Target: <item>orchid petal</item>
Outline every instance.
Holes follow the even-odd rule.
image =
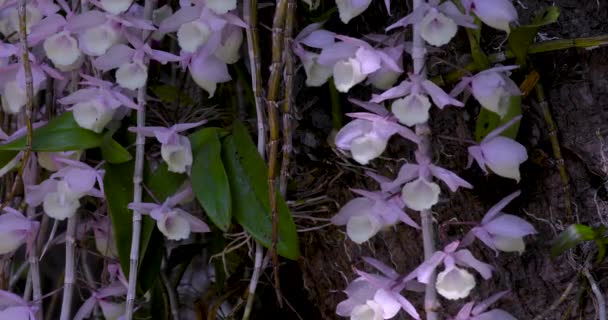
[[[464,249],[455,252],[454,255],[457,264],[463,266],[467,266],[472,268],[476,270],[486,280],[492,277],[492,266],[481,261],[475,258],[469,250]]]
[[[484,217],[481,222],[482,225],[487,223],[494,219],[497,215],[499,215],[504,208],[512,201],[522,193],[518,190],[502,199],[488,210],[484,216]]]
[[[429,168],[434,176],[444,182],[449,188],[453,193],[460,187],[471,189],[474,187],[469,183],[452,172],[446,169],[433,165],[429,165]]]
[[[411,90],[413,85],[410,81],[405,80],[398,85],[385,91],[379,95],[372,95],[370,102],[379,103],[386,100],[393,99],[405,96],[409,94]]]
[[[491,234],[514,238],[518,238],[537,233],[534,227],[529,223],[525,220],[519,217],[513,215],[507,214],[503,214],[484,224],[483,227],[485,230]]]
[[[448,105],[452,105],[458,107],[464,106],[463,103],[453,98],[442,90],[442,89],[429,80],[424,80],[421,84],[423,88],[433,101],[440,109]]]

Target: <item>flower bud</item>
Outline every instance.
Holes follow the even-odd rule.
[[[438,293],[447,299],[452,300],[462,299],[468,296],[473,288],[475,287],[476,283],[474,276],[466,270],[454,266],[451,270],[444,270],[437,275],[436,288]]]
[[[143,87],[146,83],[148,75],[147,67],[141,62],[136,61],[121,65],[116,72],[115,77],[116,77],[116,81],[121,87],[132,90],[135,90]]]
[[[418,94],[411,94],[403,98],[395,100],[392,104],[391,109],[394,114],[400,122],[408,126],[425,123],[429,117],[429,111],[431,107],[431,104],[427,96]]]
[[[5,84],[3,92],[1,99],[2,107],[4,111],[10,114],[16,114],[20,112],[25,105],[27,100],[27,96],[25,90],[18,85],[16,81],[10,81]]]
[[[77,40],[66,31],[65,31],[52,35],[45,40],[43,44],[43,47],[48,58],[57,66],[61,66],[65,67],[70,66],[77,62],[81,56],[81,53],[79,49]]]
[[[199,20],[195,20],[181,25],[177,32],[178,42],[182,50],[192,53],[196,51],[199,47],[206,43],[211,35],[211,30],[207,24]]]
[[[96,228],[94,230],[96,248],[100,254],[106,257],[113,258],[118,257],[118,253],[115,241],[113,236],[111,232],[108,233],[107,231]]]
[[[119,38],[119,32],[110,24],[106,23],[95,27],[89,28],[80,35],[79,40],[80,49],[86,54],[92,56],[100,56],[106,53],[112,46],[118,42]]]
[[[361,65],[359,61],[353,58],[348,59],[339,61],[335,64],[333,68],[333,72],[334,82],[337,90],[344,93],[348,92],[353,86],[365,80],[366,76],[365,74],[362,74]]]
[[[179,173],[185,173],[192,164],[193,160],[190,142],[187,137],[179,136],[179,141],[175,144],[161,144],[161,155],[163,160],[167,163],[169,171]]]
[[[88,101],[75,104],[72,108],[74,119],[80,127],[91,130],[99,134],[111,120],[114,113],[114,110],[107,108],[102,102],[97,99],[95,99]]]

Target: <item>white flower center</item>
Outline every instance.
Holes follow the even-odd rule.
[[[119,32],[109,24],[104,24],[86,30],[79,38],[80,48],[87,54],[93,56],[100,56],[106,53],[108,49],[118,42],[119,38]]]
[[[387,141],[378,137],[374,134],[366,134],[356,138],[352,142],[350,148],[353,159],[359,163],[365,165],[382,154],[386,147]]]
[[[406,205],[411,209],[419,211],[429,209],[438,202],[438,197],[440,193],[440,188],[435,182],[427,182],[425,179],[419,178],[406,184],[402,190],[402,197]]]
[[[347,0],[336,0],[336,3],[341,21],[346,24],[353,18],[361,14],[367,9],[371,2],[371,0],[363,0],[359,1]]]
[[[317,63],[318,54],[312,54],[312,58],[303,61],[304,69],[307,77],[306,81],[306,85],[310,87],[317,87],[321,86],[326,83],[331,76],[333,71],[331,67],[324,66]]]
[[[454,266],[453,270],[440,272],[437,276],[436,285],[437,292],[447,299],[454,300],[464,298],[468,296],[473,288],[475,287],[476,283],[474,276],[466,270]]]
[[[100,0],[101,7],[106,11],[113,14],[117,15],[128,10],[129,7],[131,6],[132,0]]]
[[[91,130],[95,132],[100,133],[111,120],[115,110],[106,107],[97,98],[89,101],[75,104],[72,109],[75,121],[77,122],[80,127]]]
[[[116,72],[116,80],[119,85],[124,88],[132,90],[135,90],[144,86],[146,82],[148,74],[146,66],[140,62],[132,62],[121,65]]]
[[[206,0],[206,3],[207,7],[213,11],[218,14],[224,14],[228,12],[229,11],[236,9],[237,5],[237,1],[235,0]]]
[[[58,181],[57,191],[46,194],[43,201],[43,208],[45,213],[50,217],[59,220],[63,220],[74,215],[79,207],[80,205],[78,198],[70,191],[65,181]]]
[[[347,223],[347,234],[350,239],[355,243],[360,244],[368,240],[372,237],[382,228],[382,224],[376,216],[368,214],[352,216]]]
[[[103,315],[106,320],[117,320],[122,316],[123,316],[126,310],[126,303],[124,302],[119,303],[104,301],[106,300],[101,300],[100,299],[99,304],[102,310]]]
[[[180,240],[188,238],[191,232],[190,225],[187,220],[181,217],[177,213],[172,212],[164,215],[162,219],[157,222],[157,226],[162,233],[170,240]]]
[[[243,39],[243,34],[241,30],[236,30],[233,32],[231,32],[229,36],[225,39],[223,43],[218,46],[214,53],[217,58],[223,61],[228,64],[232,64],[237,62],[240,56],[239,52]]]
[[[384,319],[383,315],[382,308],[378,303],[372,300],[368,300],[366,303],[355,307],[352,311],[350,317],[351,320],[382,320]]]
[[[493,235],[494,244],[497,249],[506,252],[517,252],[521,255],[525,250],[525,243],[523,238],[514,238],[498,235]]]
[[[334,66],[333,69],[334,82],[337,90],[344,93],[349,91],[353,86],[363,81],[366,77],[366,75],[361,73],[361,66],[359,61],[353,58],[348,58],[350,59],[338,61]]]
[[[420,23],[421,29],[421,37],[428,43],[434,46],[441,46],[447,44],[454,37],[457,32],[457,26],[452,19],[439,12],[435,9],[432,9],[423,19]]]
[[[76,63],[81,56],[81,53],[79,49],[77,40],[66,31],[64,31],[57,34],[52,35],[43,42],[43,47],[48,58],[56,65],[66,67]]]
[[[2,100],[2,107],[5,112],[12,114],[16,114],[20,112],[25,105],[27,100],[27,96],[25,90],[19,86],[15,80],[6,83],[3,91]]]
[[[178,144],[165,144],[161,145],[161,156],[168,166],[168,170],[173,172],[180,173],[185,173],[190,166],[191,166],[193,161],[191,147],[188,138],[180,136]]]
[[[190,53],[194,52],[201,46],[206,43],[209,38],[211,34],[211,30],[207,24],[203,22],[196,20],[181,25],[177,33],[178,38],[178,42],[183,51],[190,52]]]
[[[424,123],[429,119],[429,111],[431,104],[427,96],[418,94],[411,94],[403,98],[395,100],[392,104],[391,108],[393,113],[400,122],[408,126]]]

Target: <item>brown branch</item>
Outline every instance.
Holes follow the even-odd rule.
[[[268,83],[267,100],[267,108],[269,132],[268,167],[268,183],[272,222],[272,238],[271,253],[273,268],[275,288],[279,305],[282,307],[278,269],[278,256],[277,249],[279,221],[276,202],[277,198],[276,181],[276,176],[278,161],[279,129],[278,102],[280,95],[281,80],[283,61],[283,46],[284,30],[287,7],[287,0],[277,0],[277,4],[273,21],[272,38],[272,63],[270,69],[271,71]]]
[[[280,176],[279,181],[279,187],[281,194],[285,197],[287,189],[291,154],[293,151],[293,129],[292,124],[293,118],[292,111],[295,98],[294,89],[294,58],[292,50],[293,33],[296,8],[296,0],[288,0],[286,22],[284,40],[284,55],[285,64],[284,75],[285,79],[284,84],[283,119],[283,136],[282,159]]]

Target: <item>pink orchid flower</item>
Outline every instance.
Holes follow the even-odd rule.
[[[450,94],[453,98],[458,95],[466,89],[470,91],[481,106],[503,117],[506,115],[510,104],[510,97],[522,94],[519,88],[508,76],[508,72],[520,66],[500,66],[482,71],[471,77],[463,77],[460,83],[455,86]]]
[[[474,159],[485,174],[488,174],[486,167],[490,169],[495,173],[500,176],[513,179],[519,182],[521,177],[519,169],[519,166],[528,159],[527,149],[515,140],[499,135],[522,118],[521,115],[514,118],[505,124],[496,128],[492,131],[483,139],[479,145],[470,146],[468,149],[469,154],[468,167],[470,167]]]
[[[366,109],[371,112],[348,113],[347,115],[355,119],[342,128],[337,134],[335,138],[336,147],[342,150],[350,152],[355,161],[365,165],[382,154],[386,148],[389,138],[395,134],[398,134],[411,141],[417,143],[420,141],[418,136],[408,128],[397,123],[397,119],[390,114],[385,108],[377,104],[350,99],[351,102]]]
[[[410,73],[409,80],[405,80],[398,85],[385,91],[379,95],[374,94],[370,102],[379,103],[391,99],[397,99],[392,102],[391,109],[400,122],[408,126],[424,123],[428,121],[431,104],[428,97],[430,97],[437,106],[442,109],[447,105],[462,107],[463,103],[451,97],[431,81]]]
[[[455,35],[457,31],[458,25],[470,28],[476,28],[473,17],[462,14],[458,8],[450,1],[446,1],[440,4],[440,0],[429,0],[428,2],[424,2],[411,13],[385,29],[388,31],[398,27],[404,27],[410,24],[416,24],[420,26],[420,35],[426,42],[434,46],[441,46],[447,44]]]
[[[164,127],[143,127],[139,128],[133,127],[129,128],[129,131],[139,133],[145,136],[150,137],[154,136],[161,144],[161,156],[162,158],[168,166],[168,170],[173,172],[180,173],[189,172],[193,160],[190,139],[177,133],[188,130],[199,126],[207,122],[206,119],[195,123],[182,123],[174,125],[168,128]]]
[[[514,215],[504,213],[502,210],[515,198],[522,193],[517,191],[501,200],[491,208],[487,212],[479,225],[469,231],[462,241],[461,246],[468,246],[477,238],[493,250],[498,254],[498,250],[506,252],[518,252],[521,254],[525,249],[525,244],[522,237],[538,233],[534,227],[529,223],[523,219]]]
[[[133,203],[129,204],[129,208],[133,210],[137,210],[145,214],[149,214],[153,219],[157,221],[157,227],[169,240],[180,240],[189,238],[191,232],[201,233],[210,231],[209,227],[203,221],[187,212],[175,206],[184,200],[192,196],[192,190],[189,185],[187,188],[173,196],[166,199],[166,201],[161,205],[153,203]]]
[[[302,63],[307,77],[306,80],[306,85],[310,87],[319,87],[326,83],[331,76],[333,71],[331,66],[323,65],[317,62],[319,54],[306,49],[308,47],[315,49],[321,49],[333,45],[335,42],[336,33],[321,29],[323,22],[311,24],[302,29],[298,35],[294,38],[293,45],[294,54],[298,56]]]
[[[87,227],[93,229],[95,239],[95,243],[97,251],[103,256],[110,258],[118,258],[118,252],[114,238],[114,234],[111,222],[108,216],[104,216],[98,219],[92,219],[87,223]]]
[[[473,301],[468,303],[463,306],[455,317],[448,318],[450,320],[517,320],[517,319],[505,311],[501,309],[493,309],[489,311],[486,311],[489,307],[510,291],[503,291],[493,295],[487,299],[479,303]]]
[[[25,243],[27,244],[27,251],[29,252],[33,245],[38,231],[39,223],[35,221],[32,221],[22,215],[22,213],[10,207],[4,207],[2,216],[0,214],[0,255],[7,254],[16,250]]]
[[[146,62],[150,59],[155,60],[163,64],[170,62],[180,61],[180,57],[164,51],[152,49],[149,45],[129,32],[125,32],[124,35],[133,47],[132,48],[124,44],[118,44],[113,46],[103,55],[97,58],[93,61],[93,65],[98,69],[105,72],[113,69],[117,69],[115,76],[118,84],[122,87],[131,90],[135,90],[144,86],[147,80],[148,72]]]
[[[347,294],[348,298],[337,305],[336,312],[339,316],[348,317],[352,319],[359,319],[364,315],[368,315],[365,319],[372,319],[369,316],[373,313],[373,319],[389,319],[393,318],[402,309],[406,311],[413,319],[420,319],[420,316],[414,306],[404,297],[400,293],[403,289],[412,290],[418,290],[413,283],[399,281],[400,276],[396,271],[378,260],[368,257],[363,257],[364,261],[382,273],[382,275],[372,274],[357,270],[356,271],[359,277],[351,282],[344,292]]]
[[[348,24],[351,19],[358,16],[364,12],[368,8],[372,1],[373,0],[336,0],[336,5],[338,9],[340,19],[343,23]],[[384,0],[385,6],[387,10],[390,16],[390,0]]]
[[[330,221],[337,226],[347,225],[347,236],[355,243],[360,244],[368,240],[383,228],[394,225],[400,221],[412,227],[419,229],[419,225],[406,214],[403,209],[406,206],[400,198],[388,193],[379,191],[374,192],[358,189],[350,189],[355,193],[361,196],[351,200],[342,207],[338,213]]]
[[[459,267],[468,267],[474,269],[486,280],[492,277],[492,266],[481,261],[475,258],[470,251],[465,249],[457,250],[459,247],[459,241],[454,241],[446,246],[442,251],[437,251],[407,276],[404,281],[415,279],[422,283],[429,283],[434,270],[443,262],[444,270],[438,274],[435,285],[439,294],[448,299],[453,300],[460,299],[468,296],[476,284],[474,276],[470,274],[467,270]]]
[[[102,132],[105,127],[112,119],[117,109],[122,106],[137,110],[139,106],[117,86],[110,82],[105,81],[81,73],[81,77],[85,80],[79,82],[87,87],[78,90],[58,100],[59,103],[72,106],[68,110],[72,111],[75,120],[80,127],[91,130],[98,133]]]
[[[518,19],[518,14],[511,0],[461,0],[466,12],[472,11],[477,15],[482,22],[496,29],[502,30],[508,33],[510,32],[510,24]]]
[[[416,158],[417,164],[406,163],[401,168],[395,180],[388,182],[381,183],[382,190],[386,191],[398,188],[403,185],[402,194],[403,200],[408,207],[414,210],[421,211],[419,210],[429,209],[438,202],[440,191],[439,186],[435,183],[426,179],[425,177],[431,175],[444,182],[453,193],[460,187],[472,189],[472,185],[452,172],[448,170],[432,164],[429,158],[416,151]]]
[[[79,320],[88,319],[98,304],[101,309],[105,319],[117,319],[122,316],[125,310],[125,302],[118,303],[113,301],[109,298],[122,297],[127,293],[127,289],[121,282],[115,282],[97,291],[92,292],[91,296],[86,300],[84,302],[74,316],[73,320]]]
[[[36,314],[38,310],[35,306],[31,305],[21,297],[14,294],[8,291],[0,290],[0,319],[23,320],[37,320]]]

